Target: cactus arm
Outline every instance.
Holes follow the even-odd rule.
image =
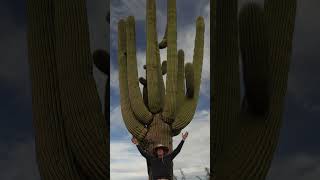
[[[135,30],[135,21],[133,16],[131,16],[127,18],[126,25],[126,38],[127,66],[127,70],[128,88],[130,89],[129,94],[130,101],[131,103],[131,107],[136,118],[144,124],[149,124],[152,119],[152,115],[148,110],[145,105],[140,91],[138,77],[137,64],[136,51]]]
[[[265,144],[264,138],[274,137],[276,133],[270,133],[270,130],[265,129],[264,124],[265,113],[260,114],[255,111],[248,110],[247,107],[242,107],[241,119],[241,125],[238,124],[238,129],[234,135],[236,139],[234,143],[228,142],[228,150],[223,151],[227,157],[223,160],[219,161],[219,173],[217,173],[217,177],[223,179],[230,176],[223,171],[228,170],[234,173],[231,179],[257,179],[257,175],[256,170],[264,170],[264,168],[256,168],[257,162],[262,160],[256,157],[266,150],[269,152],[269,144]],[[242,54],[243,65],[246,94],[245,101],[255,104],[253,103],[257,102],[247,98],[258,98],[252,95],[257,95],[257,85],[259,86],[256,81],[263,80],[269,73],[265,71],[268,65],[266,62],[268,58],[260,56],[266,55],[267,51],[264,40],[266,36],[265,20],[263,10],[257,5],[253,3],[250,3],[242,8],[240,12],[239,23],[240,47]],[[267,89],[268,84],[262,85]],[[274,125],[273,124],[269,126],[273,129]],[[244,160],[241,156],[246,157]],[[233,164],[228,166],[228,163]]]
[[[164,107],[163,114],[165,121],[170,123],[174,120],[176,113],[176,105],[177,84],[178,63],[177,46],[177,25],[176,20],[177,22],[176,13],[176,1],[174,0],[169,0],[168,3],[168,14],[167,18],[168,26],[168,34],[167,63],[167,72],[166,89],[165,102]]]
[[[146,128],[136,119],[133,113],[129,97],[129,92],[127,80],[127,62],[125,53],[126,45],[126,31],[125,22],[124,20],[120,20],[118,24],[118,55],[119,73],[119,77],[120,97],[121,109],[124,122],[129,132],[135,137],[139,140],[142,140],[145,136],[147,132]]]
[[[292,49],[292,39],[294,30],[296,10],[297,3],[296,0],[285,0],[281,1],[271,0],[266,0],[265,5],[265,10],[267,22],[268,30],[268,34],[269,56],[269,60],[270,64],[271,78],[270,82],[272,91],[271,92],[271,104],[282,104],[287,88],[287,84],[288,74]]]
[[[104,50],[99,49],[95,51],[94,50],[93,56],[93,60],[96,67],[102,72],[106,75],[109,75],[109,70],[110,68],[109,63],[108,61],[110,57],[108,53]]]
[[[223,154],[219,154],[222,158],[216,163],[218,167],[215,169],[217,178],[215,179],[236,179],[240,180],[249,179],[265,179],[271,164],[273,154],[277,145],[281,125],[281,121],[283,110],[283,99],[286,89],[289,65],[295,14],[296,6],[296,1],[265,1],[265,9],[266,21],[268,34],[267,39],[268,50],[267,59],[270,65],[269,80],[271,86],[270,97],[270,108],[267,114],[258,116],[249,111],[242,111],[240,115],[242,123],[238,124],[238,129],[234,135],[234,141],[228,142],[228,148]],[[251,5],[245,11],[241,13],[240,22],[244,20],[247,21],[242,23],[250,24],[251,31],[263,35],[259,30],[264,28],[263,19],[254,19],[261,17],[259,10]],[[248,41],[248,35],[241,32],[242,46],[250,41],[252,47],[257,40],[252,40]],[[248,57],[245,61],[250,64],[250,60]],[[259,36],[259,40],[266,38]],[[246,89],[252,87],[250,84]],[[244,14],[246,18],[242,19]],[[253,38],[257,35],[251,35]],[[242,31],[240,26],[240,31]]]
[[[243,71],[245,90],[245,100],[243,110],[253,113],[257,115],[263,115],[267,113],[269,109],[270,90],[269,81],[268,77],[269,77],[268,49],[267,44],[267,30],[265,24],[265,19],[263,9],[257,5],[253,3],[249,3],[241,9],[239,20],[240,50],[241,49]]]
[[[163,71],[163,68],[161,63],[160,52],[158,44],[158,38],[157,31],[154,31],[155,35],[153,36],[157,37],[155,39],[154,46],[156,49],[156,59],[157,63],[158,79],[159,84],[160,98],[160,109],[162,110],[164,106],[165,96],[165,89],[164,80],[162,75]]]
[[[172,136],[176,136],[180,134],[181,132],[181,130],[173,130],[172,132]]]
[[[56,57],[59,81],[61,104],[68,143],[69,147],[73,153],[73,156],[79,164],[84,176],[90,177],[92,179],[103,179],[107,178],[109,165],[107,162],[108,157],[106,153],[107,147],[107,142],[106,138],[108,133],[106,121],[101,110],[101,105],[92,71],[93,68],[89,37],[88,23],[86,11],[86,1],[82,0],[78,1],[74,0],[70,1],[59,0],[54,2],[55,4],[54,12],[55,16],[56,50]]]
[[[161,98],[159,98],[161,95],[160,80],[159,76],[160,66],[158,62],[158,56],[160,57],[161,56],[156,54],[159,52],[157,51],[158,45],[156,44],[157,40],[156,23],[156,4],[155,0],[147,0],[147,10],[146,8],[147,16],[146,22],[147,24],[147,48],[146,52],[147,64],[147,68],[148,94],[148,106],[150,110],[152,113],[156,113],[160,112],[161,108]]]
[[[221,154],[224,148],[226,139],[230,136],[232,130],[230,124],[236,121],[240,107],[240,88],[239,67],[238,56],[239,58],[238,43],[238,0],[216,0],[214,4],[213,3],[215,22],[213,22],[215,30],[213,37],[214,39],[213,45],[214,49],[212,54],[213,60],[211,63],[211,74],[212,86],[211,91],[213,101],[211,103],[211,110],[212,114],[211,119],[213,119],[210,124],[211,128],[211,148],[213,156],[211,163],[217,166],[217,161]]]
[[[184,104],[178,112],[175,120],[172,125],[172,129],[175,131],[180,130],[187,126],[191,121],[192,120],[196,110],[197,104],[198,98],[199,100],[200,91],[201,77],[203,60],[204,46],[204,34],[205,26],[203,17],[199,17],[197,20],[196,31],[195,44],[193,61],[194,73],[194,93],[192,98],[190,98],[186,96],[184,100]]]
[[[181,107],[182,104],[185,96],[185,81],[184,70],[185,72],[184,63],[184,52],[183,50],[179,50],[178,53],[178,63],[177,86],[177,112],[180,106]]]
[[[72,153],[67,144],[66,133],[64,130],[64,126],[59,89],[59,81],[55,58],[55,49],[54,14],[54,3],[49,1],[29,0],[27,2],[27,11],[28,29],[27,33],[28,43],[28,57],[30,72],[30,76],[32,80],[32,96],[33,124],[35,131],[35,142],[36,156],[40,177],[44,180],[53,180],[58,179],[65,180],[69,179],[76,180],[80,180],[80,174],[77,170],[72,158],[73,157]]]

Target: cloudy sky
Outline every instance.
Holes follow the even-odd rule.
[[[209,110],[210,108],[209,103],[210,91],[209,87],[210,65],[209,61],[210,37],[209,0],[201,0],[196,4],[191,0],[177,0],[177,15],[178,49],[183,49],[185,52],[185,60],[192,63],[196,25],[196,18],[199,16],[204,16],[206,25],[205,34],[205,49],[200,102],[195,116],[193,120],[186,129],[190,134],[181,152],[174,161],[174,172],[179,178],[181,168],[189,179],[196,179],[196,176],[206,176],[205,167],[210,167],[209,159],[210,155],[210,151],[209,144],[210,140],[209,121],[210,115]],[[136,21],[138,71],[140,76],[145,76],[145,72],[143,66],[146,60],[145,51],[146,45],[145,18],[146,0],[140,0],[130,1],[126,0],[111,0],[111,22],[110,27],[111,51],[111,104],[110,108],[111,114],[111,179],[118,180],[135,180],[147,178],[147,172],[146,161],[139,153],[134,145],[130,142],[131,136],[127,131],[122,119],[119,102],[119,89],[117,59],[117,24],[120,19],[125,18],[130,15],[134,16]],[[166,25],[167,6],[166,1],[157,1],[157,26],[159,43],[163,36]],[[174,138],[174,148],[178,144],[181,139],[181,135]],[[161,50],[161,59],[166,60],[166,50]]]
[[[292,63],[289,78],[288,91],[286,99],[286,109],[278,148],[267,180],[281,180],[285,179],[298,180],[316,180],[320,175],[320,145],[319,141],[320,117],[320,78],[319,74],[320,60],[320,21],[319,0],[298,0],[298,6]],[[0,51],[1,55],[0,66],[0,115],[2,123],[0,127],[0,180],[39,180],[36,164],[34,150],[31,105],[31,97],[26,44],[26,31],[25,0],[1,0],[0,5],[0,22],[2,23],[0,31]],[[119,119],[118,95],[114,93],[111,98],[111,108],[114,120],[118,119],[114,124],[117,129],[112,134],[113,139],[111,147],[118,148],[111,151],[125,152],[128,159],[137,160],[135,164],[129,169],[133,171],[140,170],[141,174],[145,174],[145,162],[137,153],[136,149],[129,143],[129,136],[121,123]],[[88,4],[91,44],[92,49],[108,47],[108,29],[105,30],[104,14],[108,3],[104,0],[90,0]],[[139,0],[126,0],[133,4],[129,6],[123,6],[125,1],[120,0],[112,6],[119,8],[117,14],[122,17],[127,15],[121,13],[124,8],[132,9],[127,14],[135,15],[137,22],[137,32],[143,35],[139,39],[141,47],[138,54],[143,61],[144,49],[143,22],[144,14],[144,4]],[[187,27],[179,30],[181,34],[194,31],[194,24],[188,28],[187,24],[194,22],[196,15],[205,15],[206,9],[200,12],[199,7],[206,7],[206,0],[203,5],[199,5],[202,1],[198,0],[196,5],[186,1],[178,11],[178,18],[179,27]],[[202,127],[209,114],[206,110],[206,101],[202,99],[199,106],[200,110],[192,123],[188,127],[189,131]],[[177,160],[182,157],[191,164],[198,163],[188,153],[198,151],[187,147],[187,143]],[[184,38],[190,38],[190,44],[187,39],[179,38],[179,47],[186,49],[194,49],[185,46],[193,45],[193,35],[185,34]],[[112,58],[112,91],[116,92],[117,84],[115,54]],[[95,70],[96,79],[100,94],[102,95],[104,78]],[[158,11],[158,27],[164,27],[165,19],[161,21],[160,17],[165,15],[165,11]],[[191,138],[206,137],[198,132],[191,132],[189,141],[195,141]],[[118,162],[114,161],[113,169],[118,171],[121,164],[121,158]],[[202,96],[206,97],[207,88],[202,86]],[[116,47],[116,42],[112,38],[110,49]],[[159,37],[163,34],[164,28],[159,28]],[[159,8],[164,9],[165,5],[158,2]],[[141,9],[138,13],[133,9]],[[165,52],[162,52],[162,57],[165,57]],[[190,57],[191,52],[185,56]],[[203,129],[201,133],[209,130]],[[182,0],[177,0],[180,5]],[[115,34],[115,29],[110,30]],[[209,162],[204,160],[203,164]],[[175,166],[179,166],[177,161]],[[209,141],[204,138],[203,141]]]

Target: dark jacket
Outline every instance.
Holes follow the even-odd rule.
[[[161,178],[170,179],[171,179],[171,177],[172,161],[180,151],[183,145],[184,141],[185,140],[181,140],[181,141],[175,150],[168,154],[164,155],[164,157],[163,158],[159,158],[155,156],[150,154],[145,151],[138,145],[137,146],[138,149],[141,154],[146,158],[149,163],[151,167],[152,176],[153,180],[156,180]]]

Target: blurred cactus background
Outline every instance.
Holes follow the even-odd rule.
[[[27,5],[28,27],[28,55],[32,85],[32,98],[33,120],[35,132],[35,139],[37,160],[40,176],[42,180],[79,180],[88,179],[105,180],[109,175],[109,156],[107,153],[109,149],[109,132],[107,120],[109,116],[109,110],[106,108],[104,116],[93,74],[93,63],[94,61],[98,69],[107,75],[109,72],[109,54],[104,50],[98,50],[91,54],[87,13],[87,5],[85,0],[57,1],[46,1],[28,0]],[[106,85],[106,97],[108,97],[109,85],[107,80]],[[107,108],[110,102],[106,101],[105,107]],[[104,19],[108,14],[104,14]],[[106,21],[104,29],[107,25]],[[109,43],[105,40],[105,44]]]
[[[243,5],[238,14],[238,0],[213,0],[211,4],[211,23],[214,32],[211,36],[213,44],[212,53],[212,85],[211,92],[212,97],[211,144],[211,161],[212,179],[219,180],[246,180],[250,179],[259,180],[265,179],[271,164],[278,141],[281,127],[284,109],[284,99],[286,94],[288,75],[292,53],[292,45],[296,11],[296,0],[265,0],[263,5],[250,1]],[[241,88],[243,84],[244,97],[241,97]],[[241,60],[241,71],[240,66],[239,56]],[[243,76],[243,83],[240,82]]]
[[[268,151],[274,146],[269,145],[269,150],[265,153],[268,146],[262,146],[259,152],[253,148],[247,162],[253,163],[244,167],[244,158],[235,158],[231,167],[242,164],[244,168],[238,171],[230,171],[230,175],[237,173],[240,179],[247,177],[257,179],[256,174],[259,169],[268,169],[266,180],[318,180],[320,176],[320,146],[318,138],[320,134],[319,128],[320,100],[320,80],[319,72],[320,60],[320,20],[320,0],[297,0],[297,10],[293,42],[292,57],[288,79],[288,86],[285,99],[281,125],[281,129],[276,127],[277,131],[273,136],[280,135],[279,140],[269,140],[270,144],[276,142],[279,146],[272,152]],[[47,131],[41,132],[33,126],[31,76],[31,70],[28,58],[28,40],[29,23],[26,5],[31,1],[9,0],[0,0],[1,21],[0,38],[0,80],[1,88],[0,115],[2,123],[0,129],[0,180],[40,180],[37,154],[39,150],[34,136]],[[120,19],[131,15],[135,17],[136,25],[137,56],[139,77],[145,77],[145,47],[146,43],[145,30],[145,14],[146,0],[113,0],[110,19],[110,55],[111,59],[110,96],[111,126],[110,130],[111,144],[110,168],[113,180],[136,180],[147,179],[146,163],[130,141],[131,136],[128,132],[123,122],[120,110],[117,58],[117,24]],[[184,129],[189,131],[189,143],[185,143],[185,147],[176,158],[174,174],[181,180],[180,167],[184,172],[187,178],[205,177],[204,166],[223,166],[219,163],[209,163],[209,134],[209,110],[203,107],[208,107],[209,99],[209,76],[209,58],[210,38],[210,16],[209,0],[177,0],[178,48],[184,50],[185,62],[192,62],[196,18],[200,15],[204,17],[206,26],[205,35],[205,52],[203,62],[201,93],[198,103],[198,108],[193,121]],[[90,58],[96,49],[107,49],[109,29],[106,25],[106,5],[109,0],[89,0],[87,4],[90,38],[91,53],[87,53]],[[229,140],[223,135],[215,139],[225,143],[223,149],[228,150],[228,154],[237,154],[241,155],[256,143],[254,134],[247,130],[247,134],[252,140],[248,148],[234,144],[234,153],[229,148],[232,143],[242,139],[242,135],[235,139],[238,133],[228,130],[229,124],[224,123],[225,130],[216,133],[229,134]],[[167,0],[157,0],[157,29],[159,43],[165,33]],[[102,106],[104,105],[105,87],[107,77],[93,65],[93,71]],[[34,13],[40,14],[38,18],[54,19],[53,16],[43,16],[51,13],[41,4],[46,3],[56,4],[54,0],[33,1]],[[267,159],[273,159],[270,168],[264,168],[269,161],[260,161],[262,165],[251,160],[253,155],[263,155]],[[239,64],[240,94],[240,100],[245,93],[243,79],[242,60]],[[238,13],[245,3],[252,2],[259,3],[260,8],[264,9],[265,0],[239,0]],[[56,121],[37,121],[47,123],[49,130],[62,124],[60,120]],[[44,113],[54,111],[56,106],[42,105],[46,107],[41,117],[45,120]],[[40,64],[48,61],[52,56],[48,53],[43,55],[43,61],[39,61]],[[166,60],[166,49],[160,50],[161,60]],[[172,138],[174,148],[180,139],[180,136],[176,136]],[[56,164],[66,161],[53,161],[46,159],[47,163]],[[37,92],[45,93],[49,88],[39,88]],[[196,169],[198,173],[190,173],[190,168]],[[267,136],[258,135],[263,142]],[[51,68],[47,68],[49,73],[56,72]],[[255,121],[251,125],[256,127],[259,122]],[[222,158],[229,155],[219,153]],[[287,13],[289,8],[279,12]],[[53,142],[48,136],[41,136]],[[55,90],[57,86],[47,86]],[[62,119],[61,113],[51,113],[58,115]],[[57,169],[45,168],[53,172]],[[227,22],[224,17],[220,22]],[[47,71],[43,70],[35,73],[42,73]],[[72,91],[77,94],[78,88]],[[266,126],[272,123],[265,121]],[[36,21],[42,25],[44,21]],[[260,128],[262,134],[267,134]],[[213,175],[216,169],[212,167]],[[252,175],[247,174],[252,170]],[[46,79],[49,85],[50,79]],[[141,91],[144,89],[140,84]],[[51,96],[53,99],[58,96]],[[43,76],[33,76],[39,78]],[[75,106],[81,104],[77,102]],[[65,132],[70,130],[65,128]],[[38,45],[42,47],[43,43]],[[240,122],[244,126],[243,121]]]

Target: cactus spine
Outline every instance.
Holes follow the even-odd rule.
[[[108,132],[106,122],[101,111],[101,107],[92,73],[92,58],[90,53],[88,29],[86,11],[86,2],[83,0],[69,0],[71,1],[57,0],[53,1],[49,0],[44,1],[40,0],[27,0],[28,27],[28,52],[32,82],[33,114],[35,133],[37,160],[41,179],[46,180],[74,180],[95,179],[99,180],[106,179],[109,175],[109,157],[107,154],[108,147],[107,142]]]
[[[203,59],[204,39],[204,20],[201,16],[197,19],[195,45],[193,63],[188,63],[184,68],[184,52],[181,50],[177,51],[177,35],[176,0],[168,0],[168,15],[166,33],[162,42],[158,45],[156,27],[156,4],[155,0],[147,0],[146,15],[147,30],[146,67],[146,78],[138,78],[135,39],[135,22],[134,17],[129,17],[125,20],[120,20],[118,24],[118,55],[121,108],[124,122],[129,132],[145,145],[146,149],[151,153],[154,145],[161,143],[169,147],[170,151],[172,150],[172,136],[176,135],[191,122],[196,109],[200,91],[201,76]],[[168,59],[161,64],[160,57],[159,46],[162,48],[167,48],[167,55]],[[142,97],[138,84],[139,82],[144,85]],[[167,74],[166,89],[162,75]]]
[[[238,23],[238,9],[237,0],[214,0],[211,5],[211,15],[215,32],[211,38],[213,43],[212,80],[212,120],[211,124],[212,140],[211,144],[212,156],[211,167],[213,175],[212,179],[221,180],[246,180],[250,179],[259,180],[265,179],[272,160],[273,154],[277,145],[281,125],[290,61],[296,9],[296,0],[266,0],[263,8],[256,4],[251,2],[247,4],[241,9]],[[240,44],[245,90],[245,98],[240,106],[240,81],[238,44]]]

